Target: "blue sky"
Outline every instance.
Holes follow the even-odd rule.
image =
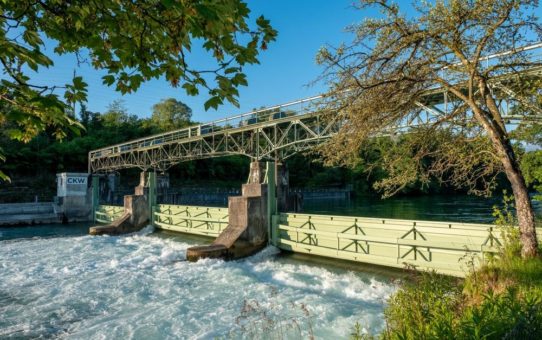
[[[354,9],[352,0],[315,0],[281,1],[249,0],[248,4],[252,11],[253,18],[262,14],[270,20],[273,27],[279,31],[277,41],[269,45],[267,50],[260,55],[260,64],[245,68],[249,85],[240,89],[240,109],[226,103],[216,110],[204,111],[203,104],[208,98],[204,91],[197,97],[187,96],[182,88],[173,88],[164,80],[154,80],[144,84],[136,93],[123,96],[113,88],[102,85],[101,76],[105,74],[86,65],[78,66],[73,55],[53,56],[55,66],[49,69],[40,70],[38,75],[33,77],[36,81],[52,84],[62,84],[69,82],[75,71],[77,75],[81,75],[89,85],[88,101],[87,105],[89,110],[103,112],[113,100],[122,99],[131,114],[135,114],[141,117],[148,117],[151,113],[151,106],[163,98],[173,97],[188,104],[193,110],[193,119],[197,121],[208,121],[247,111],[257,107],[274,105],[321,93],[326,89],[324,84],[308,85],[316,79],[323,69],[315,63],[315,56],[320,47],[326,44],[337,45],[341,42],[350,40],[351,36],[345,32],[345,27],[362,20],[367,13]],[[190,58],[204,67],[207,57],[196,51]],[[47,53],[52,54],[53,44],[47,44]]]

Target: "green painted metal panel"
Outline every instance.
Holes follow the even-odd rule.
[[[108,224],[111,223],[122,216],[124,213],[124,207],[122,206],[102,205],[98,205],[95,210],[95,222]]]
[[[271,217],[277,213],[276,183],[275,162],[266,162],[266,172],[267,194],[267,209],[268,231],[268,242],[272,242],[273,238],[273,230],[271,227],[273,222]]]
[[[154,214],[152,213],[157,202],[156,178],[156,172],[152,171],[154,172],[149,172],[148,182],[149,184],[148,196],[149,212],[151,213],[150,220],[151,225],[155,224],[154,223]]]
[[[442,222],[387,219],[339,216],[300,214],[278,214],[273,219],[273,233],[277,235],[276,244],[279,248],[292,251],[400,268],[411,265],[421,270],[435,270],[440,273],[463,277],[470,268],[466,261],[474,260],[475,265],[479,265],[489,253],[496,253],[504,242],[502,238],[502,229],[494,225]]]
[[[170,205],[156,205],[153,214],[154,222],[153,224],[156,228],[191,234],[216,237],[228,226],[228,208],[221,208],[198,206]]]

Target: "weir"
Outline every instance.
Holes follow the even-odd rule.
[[[98,206],[95,205],[94,212],[94,220],[101,222],[110,222],[109,224],[91,227],[88,234],[95,235],[105,235],[103,234],[116,235],[138,231],[150,223],[152,223],[151,214],[152,208],[156,203],[156,175],[154,172],[150,173],[142,172],[140,176],[140,183],[135,189],[135,195],[125,195],[123,209],[110,207]],[[95,186],[94,189],[93,205],[97,203],[99,199]],[[92,184],[97,186],[98,181],[95,179]]]
[[[443,274],[461,277],[485,260],[499,252],[504,242],[502,229],[496,225],[448,222],[426,221],[306,214],[292,211],[292,197],[285,194],[288,190],[287,180],[287,170],[272,162],[252,162],[248,182],[242,186],[242,196],[230,197],[228,208],[161,204],[149,204],[157,194],[153,187],[153,173],[146,173],[147,184],[140,185],[136,191],[144,195],[125,196],[126,203],[136,197],[144,202],[141,206],[142,211],[148,208],[149,214],[144,223],[127,227],[123,223],[135,214],[133,209],[130,213],[127,207],[97,205],[95,212],[95,221],[109,225],[90,228],[92,234],[117,234],[136,231],[148,224],[160,229],[208,237],[215,239],[208,245],[192,247],[187,250],[187,260],[194,261],[203,258],[235,259],[253,254],[268,244],[274,245],[282,250],[388,267],[433,270]],[[538,228],[536,233],[542,241],[542,229]],[[283,193],[278,193],[281,186]]]
[[[339,131],[347,118],[339,112],[328,112],[326,104],[327,96],[317,96],[297,101],[135,140],[88,152],[89,173],[106,172],[136,167],[142,170],[139,186],[135,188],[135,194],[124,196],[124,207],[99,206],[98,177],[92,179],[92,210],[95,221],[109,224],[90,228],[90,234],[118,234],[136,231],[149,224],[157,228],[211,237],[215,240],[209,245],[193,247],[187,250],[187,260],[194,261],[203,258],[237,258],[252,254],[270,243],[284,250],[400,268],[405,267],[437,271],[444,274],[462,276],[488,256],[497,252],[503,243],[502,232],[494,225],[473,224],[300,214],[301,200],[290,193],[288,174],[284,161],[292,155],[324,142]],[[241,196],[229,197],[228,208],[219,208],[158,204],[159,189],[157,171],[165,172],[168,168],[180,162],[228,155],[244,155],[251,158],[250,173],[247,183],[242,185]],[[446,88],[431,88],[424,92],[411,117],[386,128],[380,135],[393,135],[433,124],[448,114],[448,108],[454,106],[454,97],[449,95]],[[517,83],[542,77],[542,67],[534,67],[511,74],[503,74],[489,79],[489,87],[501,101],[513,100]],[[505,122],[542,122],[542,110],[530,116],[513,115],[501,104],[502,116]],[[538,45],[509,53],[519,53],[541,47]]]
[[[196,261],[201,258],[219,258],[234,259],[250,255],[261,249],[267,245],[269,224],[268,216],[268,183],[264,182],[265,173],[273,166],[269,162],[266,172],[261,162],[251,162],[248,183],[242,186],[242,196],[230,197],[228,203],[228,225],[210,245],[189,248],[187,251],[187,259],[190,261]],[[274,180],[269,185],[274,186]]]

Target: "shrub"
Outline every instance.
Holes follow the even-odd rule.
[[[504,209],[495,209],[496,222],[501,228],[505,242],[499,254],[484,264],[481,268],[474,270],[463,280],[446,277],[433,273],[419,273],[404,283],[400,290],[393,295],[385,312],[387,329],[378,337],[384,339],[542,339],[542,258],[522,259],[520,255],[519,236],[516,228],[510,228],[515,225],[512,200],[504,198]],[[360,325],[356,326],[351,336],[355,339],[369,339],[374,337],[359,334]]]

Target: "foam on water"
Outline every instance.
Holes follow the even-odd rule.
[[[150,227],[140,232],[122,237],[92,237],[88,236],[0,241],[0,337],[55,337],[107,339],[114,338],[168,338],[261,337],[262,333],[280,331],[293,336],[314,334],[318,338],[347,337],[357,320],[370,332],[378,332],[383,326],[383,310],[386,300],[396,287],[386,279],[367,274],[337,270],[277,258],[278,249],[271,247],[248,259],[228,262],[208,259],[193,263],[185,261],[186,250],[191,244],[175,239],[154,236]]]

